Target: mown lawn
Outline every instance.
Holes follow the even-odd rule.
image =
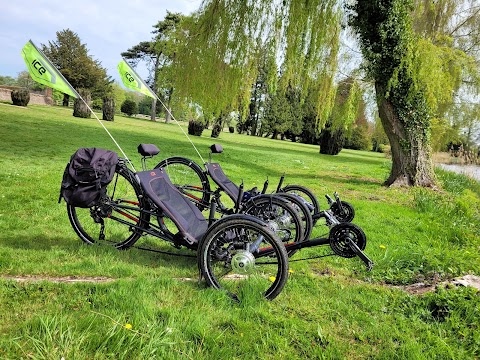
[[[368,273],[359,259],[325,257],[304,261],[292,261],[290,278],[283,292],[273,301],[246,299],[239,303],[232,302],[224,293],[206,288],[203,282],[199,283],[195,258],[177,257],[134,249],[121,252],[107,246],[84,246],[70,227],[63,202],[58,204],[59,187],[65,164],[78,147],[101,147],[116,150],[115,145],[95,119],[75,119],[68,108],[32,106],[22,108],[0,104],[0,359],[297,359],[314,358],[337,359],[478,359],[480,355],[480,295],[475,289],[439,285],[436,291],[420,295],[409,294],[400,286],[421,282],[433,284],[467,274],[480,275],[480,184],[461,176],[438,171],[439,189],[391,189],[381,186],[389,173],[390,161],[381,154],[344,150],[335,157],[320,155],[316,146],[224,133],[216,140],[211,139],[209,130],[193,140],[206,160],[212,142],[222,143],[224,154],[214,156],[234,182],[244,181],[246,187],[261,186],[268,175],[271,191],[284,172],[287,183],[303,184],[313,190],[325,206],[324,194],[336,191],[356,207],[355,223],[362,227],[368,238],[366,252],[377,265]],[[139,143],[154,143],[162,150],[157,159],[179,154],[201,162],[177,126],[117,116],[114,122],[104,123],[139,170],[141,166],[135,149]],[[299,251],[291,260],[322,256],[331,253],[327,246]],[[53,282],[57,277],[106,278],[107,282]],[[161,250],[175,250],[167,244],[147,238],[141,239]],[[319,226],[313,235],[324,235],[327,227]],[[18,282],[13,277],[31,277],[30,281]],[[195,255],[185,249],[184,254]]]

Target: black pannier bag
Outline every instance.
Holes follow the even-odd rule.
[[[115,173],[116,164],[118,163],[118,156],[116,152],[98,148],[80,148],[71,156],[70,160],[65,169],[61,185],[59,203],[63,197],[68,204],[77,207],[88,208],[96,205],[101,198],[106,195],[106,187],[112,180]]]

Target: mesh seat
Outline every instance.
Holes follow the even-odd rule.
[[[219,163],[206,163],[205,165],[208,172],[210,176],[219,187],[235,202],[237,201],[240,192],[239,187],[230,180],[224,173]]]
[[[142,188],[150,199],[172,220],[177,227],[180,233],[189,244],[197,243],[201,240],[208,227],[208,223],[202,213],[192,202],[185,198],[171,182],[166,172],[161,168],[152,170],[139,172],[137,174]]]

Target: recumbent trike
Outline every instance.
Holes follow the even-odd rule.
[[[268,178],[265,182],[261,191],[255,188],[244,192],[242,183],[239,187],[227,177],[219,163],[212,162],[212,154],[223,153],[223,147],[218,144],[213,144],[210,148],[209,162],[204,163],[204,169],[192,160],[184,157],[176,156],[164,159],[154,168],[163,168],[168,174],[174,185],[200,209],[204,208],[213,200],[217,203],[216,210],[223,214],[231,213],[232,209],[224,205],[221,199],[221,194],[225,193],[235,203],[235,207],[261,218],[264,208],[260,205],[263,199],[271,196],[285,200],[291,204],[301,219],[304,232],[303,239],[296,239],[288,241],[297,243],[302,242],[306,243],[291,248],[287,245],[287,252],[290,257],[300,248],[325,244],[325,238],[310,239],[311,231],[319,219],[325,219],[325,224],[329,229],[329,239],[332,250],[339,256],[348,257],[360,256],[369,269],[374,265],[363,252],[366,246],[366,238],[361,228],[351,223],[355,214],[353,206],[349,203],[340,199],[336,192],[334,201],[330,196],[326,195],[329,206],[327,210],[320,210],[320,205],[314,194],[307,188],[301,185],[291,184],[283,187],[284,174],[281,178],[274,194],[265,195],[268,185]],[[218,187],[212,191],[209,179]]]
[[[197,260],[201,276],[205,278],[208,285],[218,289],[225,289],[234,299],[250,292],[261,293],[268,299],[273,299],[281,292],[288,278],[288,260],[287,249],[291,251],[303,247],[301,242],[282,243],[271,229],[268,223],[252,215],[235,213],[226,215],[219,219],[214,219],[216,203],[213,199],[210,203],[210,210],[208,218],[172,184],[166,172],[161,168],[145,170],[145,159],[159,153],[158,147],[150,144],[140,144],[138,149],[142,157],[143,172],[134,172],[128,168],[126,160],[121,158],[115,163],[112,179],[104,186],[104,191],[90,206],[78,206],[74,203],[67,201],[67,210],[69,219],[74,230],[83,241],[89,244],[105,242],[123,250],[131,246],[143,235],[150,235],[167,241],[178,247],[184,247],[197,251]],[[338,240],[351,246],[358,255],[364,254],[353,241],[349,240],[349,232],[343,232]],[[164,219],[170,219],[175,225],[178,231],[171,231],[165,224]],[[333,239],[323,239],[322,244],[332,244]],[[93,167],[92,172],[98,177],[97,170]],[[83,149],[94,152],[99,149]],[[83,184],[73,184],[74,188]]]

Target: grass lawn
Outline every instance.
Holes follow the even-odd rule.
[[[355,205],[355,222],[368,236],[366,252],[377,265],[368,273],[359,258],[347,259],[334,256],[290,263],[291,274],[284,291],[273,301],[247,299],[235,304],[224,293],[207,288],[198,281],[196,259],[131,249],[122,252],[106,246],[86,246],[77,238],[69,223],[64,203],[58,204],[59,188],[64,168],[71,154],[79,147],[100,147],[119,151],[96,120],[73,118],[71,108],[32,106],[23,109],[0,102],[0,359],[11,359],[334,359],[480,359],[480,295],[475,289],[440,285],[435,291],[419,295],[409,294],[403,286],[420,282],[435,284],[466,274],[480,275],[480,184],[465,177],[437,170],[441,190],[384,188],[382,184],[388,175],[391,163],[382,154],[344,150],[337,156],[320,155],[317,146],[225,133],[215,140],[209,138],[210,130],[193,139],[204,159],[208,159],[208,147],[215,142],[222,144],[225,153],[214,156],[232,180],[261,188],[268,175],[272,191],[281,175],[286,174],[285,184],[300,184],[310,188],[325,207],[324,194],[338,191],[343,199]],[[197,154],[176,125],[116,116],[115,122],[103,122],[138,169],[142,169],[136,149],[139,143],[154,143],[162,152],[148,164],[152,167],[164,157],[180,155],[201,163]],[[322,256],[332,252],[326,246],[301,250],[291,260]],[[146,237],[141,239],[164,251],[176,251],[168,244]],[[92,280],[79,282],[54,282],[60,278]],[[313,235],[325,234],[327,227],[317,226]],[[196,253],[185,250],[179,252],[190,255]],[[30,281],[17,281],[18,276]]]

